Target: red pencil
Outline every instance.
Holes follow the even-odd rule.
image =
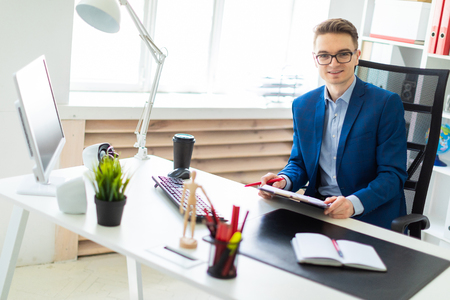
[[[273,179],[272,179],[266,182],[268,183],[265,184],[268,184],[280,181],[284,179],[285,178],[275,178]],[[261,185],[261,182],[254,182],[256,183],[251,183],[244,186],[246,187],[260,185]]]
[[[240,207],[238,206],[233,205],[232,217],[231,224],[232,230],[232,234],[233,234],[237,231],[239,219],[239,215]]]

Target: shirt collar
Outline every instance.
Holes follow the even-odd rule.
[[[350,100],[352,93],[356,84],[356,76],[354,76],[354,79],[352,83],[342,96],[337,99],[341,99],[344,101],[348,104]],[[327,99],[328,101],[332,101],[332,100],[326,87],[326,84],[324,87],[324,92],[325,98],[324,96],[325,104],[327,104]]]

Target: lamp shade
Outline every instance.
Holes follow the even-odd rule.
[[[119,31],[120,27],[120,10],[116,0],[83,0],[76,6],[76,10],[79,16],[87,23],[97,29],[109,33],[115,33]]]

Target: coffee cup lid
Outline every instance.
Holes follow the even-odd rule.
[[[189,134],[182,133],[178,133],[174,135],[173,140],[179,142],[186,142],[190,143],[195,142],[194,136]]]

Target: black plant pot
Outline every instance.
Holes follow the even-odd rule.
[[[98,224],[104,226],[116,226],[120,225],[123,213],[124,207],[126,203],[126,198],[122,201],[106,201],[100,200],[95,197]]]

